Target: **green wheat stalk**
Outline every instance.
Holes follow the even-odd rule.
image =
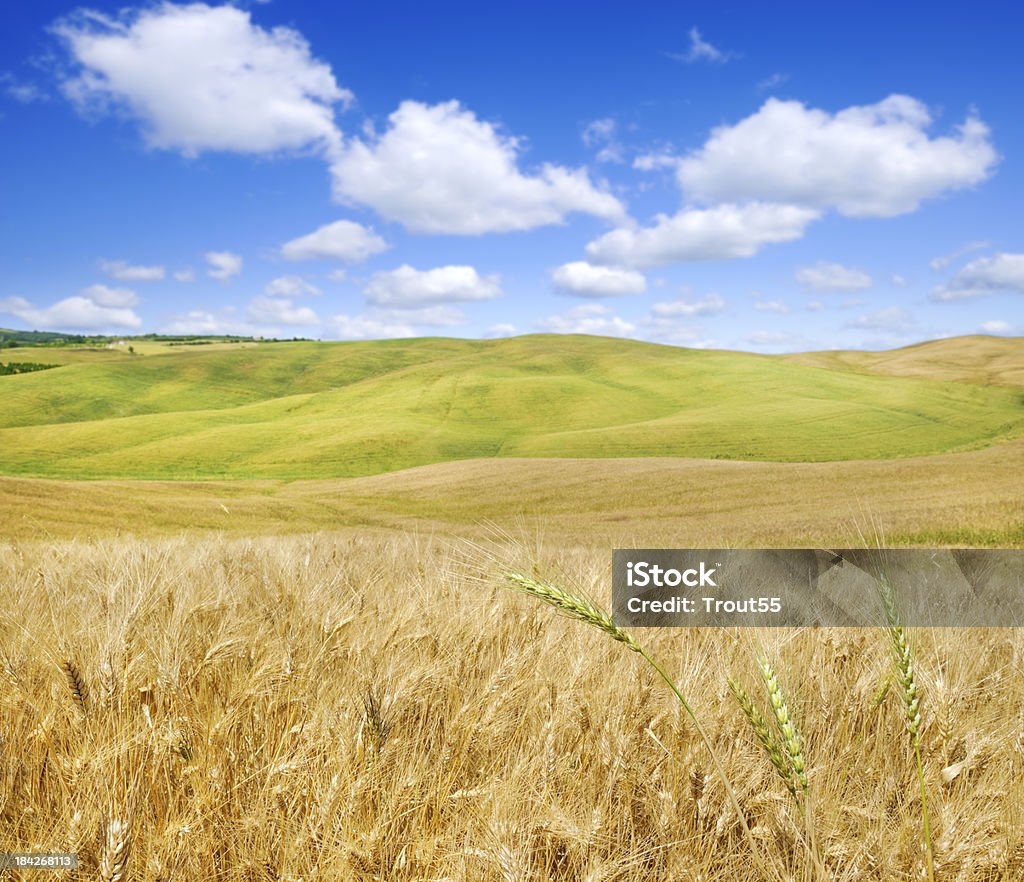
[[[900,686],[905,715],[905,721],[914,749],[922,805],[923,827],[926,849],[927,874],[929,882],[934,881],[934,861],[920,743],[920,728],[921,724],[920,703],[916,681],[912,654],[905,630],[900,621],[895,592],[884,574],[878,580],[880,596],[884,607],[896,670],[896,677]]]
[[[692,707],[676,684],[659,664],[648,654],[628,631],[616,625],[608,614],[590,601],[556,586],[512,571],[503,574],[517,589],[553,607],[561,614],[599,629],[616,641],[623,643],[629,650],[638,654],[652,667],[671,690],[690,718],[709,752],[713,763],[742,826],[756,862],[763,873],[779,878],[778,872],[771,874],[757,842],[753,836],[732,784],[725,771],[716,749],[697,717]]]
[[[731,677],[727,677],[727,681],[738,704],[779,777],[793,796],[797,796],[792,766],[784,754],[778,735],[773,731],[748,694],[740,683]]]

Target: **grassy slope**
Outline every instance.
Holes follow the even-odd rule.
[[[867,373],[1024,388],[1024,338],[1007,338],[975,335],[927,342],[898,349],[878,352],[858,351],[831,351],[802,353],[780,357],[790,363]]]
[[[980,448],[1024,434],[1020,389],[980,384],[977,376],[891,376],[863,360],[850,365],[837,355],[812,354],[821,364],[738,353],[687,350],[608,338],[535,336],[493,341],[434,339],[341,344],[289,343],[240,346],[147,348],[147,354],[67,352],[61,369],[2,378],[5,405],[0,415],[0,473],[81,478],[316,478],[367,475],[431,463],[485,457],[595,457],[656,456],[798,461],[895,458]],[[971,339],[933,344],[976,348]],[[1004,357],[1011,382],[1014,357]]]
[[[368,477],[330,480],[189,482],[107,481],[76,482],[22,478],[0,478],[0,523],[7,538],[108,536],[125,531],[139,535],[170,534],[186,528],[248,535],[340,530],[418,532],[480,537],[494,525],[503,530],[538,532],[553,541],[592,546],[647,546],[786,545],[857,546],[881,528],[888,544],[925,544],[1024,547],[1024,440],[982,450],[892,461],[809,463],[731,462],[667,458],[593,459],[488,459],[439,464]]]

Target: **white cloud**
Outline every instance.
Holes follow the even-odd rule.
[[[340,283],[347,281],[347,271],[344,269],[335,269],[328,274],[327,279],[333,282]]]
[[[677,168],[679,161],[679,157],[674,154],[667,152],[660,152],[641,155],[635,158],[632,165],[634,169],[642,171],[654,171],[669,168]]]
[[[714,345],[715,341],[705,337],[699,329],[688,325],[680,324],[677,319],[664,317],[652,316],[642,322],[646,332],[645,337],[662,342],[678,345],[684,344],[692,348],[707,348]]]
[[[160,328],[161,333],[183,335],[228,335],[251,336],[256,335],[256,330],[252,325],[236,320],[229,309],[220,315],[204,310],[192,310],[184,314],[174,316]]]
[[[517,332],[515,325],[508,323],[499,323],[490,326],[484,331],[484,336],[490,338],[507,337],[515,335]]]
[[[981,323],[980,330],[987,334],[1008,334],[1011,330],[1011,326],[1008,322],[1001,320],[992,320]]]
[[[785,73],[777,72],[758,82],[755,87],[757,91],[761,92],[766,91],[770,91],[786,83],[789,79],[789,75]]]
[[[490,299],[500,294],[500,278],[496,275],[480,276],[472,266],[447,266],[421,271],[405,264],[397,269],[375,273],[364,291],[368,301],[378,306],[398,308],[412,308],[437,304],[474,301]]]
[[[808,301],[804,307],[806,311],[813,312],[818,312],[822,311],[825,307],[824,303],[820,301],[815,300],[813,301]]]
[[[388,243],[371,229],[349,220],[340,220],[320,227],[310,234],[293,239],[282,246],[281,252],[285,259],[293,261],[324,259],[337,260],[349,263],[361,262],[388,249]]]
[[[550,316],[534,323],[537,329],[546,332],[562,334],[585,334],[611,336],[628,336],[635,332],[636,325],[612,314],[608,308],[601,304],[585,304],[559,315]]]
[[[646,290],[646,280],[642,273],[630,270],[611,267],[595,266],[584,261],[577,261],[564,264],[553,271],[552,278],[555,285],[559,290],[572,295],[590,297],[604,297],[641,294]]]
[[[258,296],[251,301],[246,310],[246,315],[249,320],[260,325],[270,325],[307,326],[319,324],[320,319],[314,311],[308,307],[297,307],[291,300],[279,297],[268,297]]]
[[[93,286],[92,290],[86,289],[79,295],[66,298],[46,307],[37,307],[20,297],[10,297],[0,300],[0,313],[14,316],[33,328],[39,330],[78,332],[98,332],[115,329],[136,329],[141,327],[142,321],[133,310],[124,305],[106,305],[95,298],[106,300],[108,304],[120,300],[125,301],[124,297],[107,297],[106,292],[96,291],[106,286]]]
[[[617,138],[617,124],[613,118],[601,118],[593,121],[586,126],[582,134],[583,143],[588,147],[600,147],[595,158],[598,162],[609,162],[620,163],[624,161],[624,148]]]
[[[333,119],[333,104],[350,102],[352,94],[338,86],[329,65],[314,59],[302,34],[281,25],[268,31],[252,23],[250,12],[228,5],[213,7],[200,2],[181,5],[167,2],[114,17],[86,10],[57,22],[54,29],[81,70],[63,83],[65,94],[86,113],[126,112],[141,121],[145,139],[151,147],[177,150],[190,157],[207,150],[261,153],[296,150],[313,146],[333,151],[340,145],[340,136]]]
[[[137,306],[140,301],[135,292],[129,289],[114,288],[101,284],[95,284],[82,290],[81,294],[101,307],[119,308]]]
[[[175,271],[173,275],[175,280],[182,283],[190,283],[195,281],[195,271],[190,267],[177,271]]]
[[[721,50],[716,47],[702,37],[701,33],[697,27],[691,27],[688,37],[690,41],[688,49],[682,53],[667,53],[671,59],[688,63],[693,63],[701,61],[705,61],[716,64],[723,64],[735,57],[735,53]]]
[[[769,312],[782,315],[788,314],[790,310],[789,306],[780,300],[775,300],[767,301],[759,300],[754,302],[754,309],[763,312]]]
[[[872,287],[872,277],[863,270],[845,267],[839,263],[820,261],[814,265],[800,268],[795,275],[796,281],[806,290],[817,292],[852,292]]]
[[[517,166],[520,139],[502,134],[493,124],[481,121],[454,100],[433,106],[406,100],[389,118],[389,127],[382,136],[350,141],[332,166],[335,194],[341,200],[369,205],[383,217],[401,223],[409,230],[422,233],[475,234],[521,230],[562,222],[568,212],[581,212],[616,221],[624,220],[625,212],[618,200],[608,192],[596,188],[583,169],[573,170],[545,163],[536,175],[523,174]]]
[[[862,315],[846,323],[844,327],[848,328],[878,331],[903,331],[913,327],[914,323],[911,317],[904,309],[897,307],[888,307],[872,313]]]
[[[759,330],[746,336],[746,341],[753,345],[760,351],[785,352],[794,352],[808,349],[812,344],[804,335],[782,331],[771,331]]]
[[[467,320],[465,314],[460,310],[444,304],[412,309],[395,308],[389,309],[373,309],[367,312],[367,316],[389,324],[402,324],[407,323],[415,326],[438,327],[449,327],[465,324]]]
[[[673,216],[659,214],[653,227],[638,229],[620,228],[606,234],[586,246],[586,253],[599,263],[614,264],[644,269],[676,262],[740,258],[753,256],[763,244],[791,241],[800,238],[807,224],[820,215],[816,210],[790,205],[752,203],[747,205],[726,204],[707,209],[686,209]]]
[[[933,259],[929,262],[929,267],[934,271],[940,271],[944,269],[959,258],[974,251],[983,250],[991,247],[992,242],[981,240],[975,240],[967,243],[961,247],[948,254],[937,257]]]
[[[874,105],[850,107],[835,114],[807,107],[800,102],[769,99],[759,111],[734,125],[715,128],[704,146],[678,162],[677,177],[689,198],[704,201],[766,200],[821,209],[834,208],[844,215],[855,217],[889,217],[914,211],[923,200],[949,190],[975,185],[988,177],[998,158],[990,142],[988,127],[975,116],[968,117],[953,136],[929,138],[926,132],[932,121],[927,106],[909,96],[893,95]]]
[[[223,281],[239,274],[242,270],[243,260],[241,256],[227,251],[219,252],[210,251],[205,254],[205,258],[211,268],[207,271],[208,276]]]
[[[898,274],[893,274],[890,279],[891,284],[897,287],[906,287],[908,284],[907,280],[902,276]]]
[[[154,281],[164,279],[166,275],[164,266],[150,266],[130,265],[122,260],[112,260],[99,259],[98,264],[103,272],[113,278],[122,281]]]
[[[659,317],[691,317],[718,314],[725,310],[727,303],[719,294],[713,293],[697,301],[691,301],[680,299],[673,301],[654,303],[651,308],[652,315]]]
[[[267,295],[278,297],[293,298],[306,295],[311,296],[320,296],[323,292],[318,288],[299,276],[281,276],[270,281],[264,290]]]
[[[1024,293],[1024,253],[999,253],[994,255],[976,259],[964,266],[948,283],[932,292],[931,299],[941,301],[951,301],[980,296],[1000,291]]]
[[[0,86],[5,94],[19,103],[26,104],[47,101],[50,97],[38,85],[20,80],[9,72],[0,72]]]
[[[328,319],[324,326],[327,336],[336,339],[384,339],[416,336],[416,330],[411,324],[364,316],[352,316],[341,314]]]

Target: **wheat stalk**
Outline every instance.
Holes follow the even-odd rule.
[[[517,589],[550,605],[564,615],[599,629],[643,658],[669,687],[690,718],[709,753],[712,761],[741,824],[755,860],[764,874],[769,875],[766,862],[748,824],[734,789],[711,739],[702,726],[693,709],[676,684],[665,671],[641,646],[629,632],[615,624],[607,613],[588,599],[571,593],[554,585],[525,576],[517,572],[505,572],[505,576]],[[776,871],[774,875],[778,878],[780,874]]]
[[[922,806],[923,829],[926,849],[927,874],[929,882],[934,881],[934,860],[920,742],[920,731],[921,723],[920,704],[911,648],[904,628],[901,623],[894,589],[884,574],[878,578],[879,594],[885,611],[888,634],[890,638],[896,670],[896,677],[899,683],[904,707],[905,723],[911,738],[915,756]]]

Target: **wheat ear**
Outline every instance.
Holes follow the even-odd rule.
[[[123,882],[126,878],[129,853],[129,828],[126,822],[115,819],[108,822],[104,845],[99,866],[100,878],[105,882]]]
[[[778,736],[771,728],[740,683],[731,677],[727,677],[728,684],[743,713],[770,760],[777,773],[793,796],[797,796],[790,763],[784,755]]]
[[[759,668],[768,693],[769,699],[778,728],[782,736],[782,743],[785,748],[789,767],[804,791],[809,787],[805,769],[805,762],[802,751],[802,741],[798,730],[790,714],[784,694],[778,683],[776,674],[772,666],[765,658],[759,662]]]
[[[615,624],[606,612],[587,599],[571,593],[554,585],[531,578],[517,572],[505,572],[505,576],[517,589],[550,605],[564,615],[597,628],[642,657],[669,687],[688,715],[709,752],[710,756],[743,829],[754,858],[763,874],[780,878],[779,872],[769,873],[767,864],[747,822],[745,815],[712,741],[704,729],[691,706],[675,683],[658,663],[646,652],[629,632]]]
[[[910,735],[915,756],[922,806],[923,829],[926,849],[927,875],[929,882],[934,881],[934,861],[920,741],[921,713],[912,654],[905,630],[901,623],[894,589],[884,574],[878,578],[879,592],[885,612],[888,632],[893,652],[897,678],[900,685],[905,715],[905,724]]]
[[[62,663],[62,669],[73,700],[75,704],[83,715],[87,713],[89,701],[89,689],[80,669],[71,657],[66,657]]]

